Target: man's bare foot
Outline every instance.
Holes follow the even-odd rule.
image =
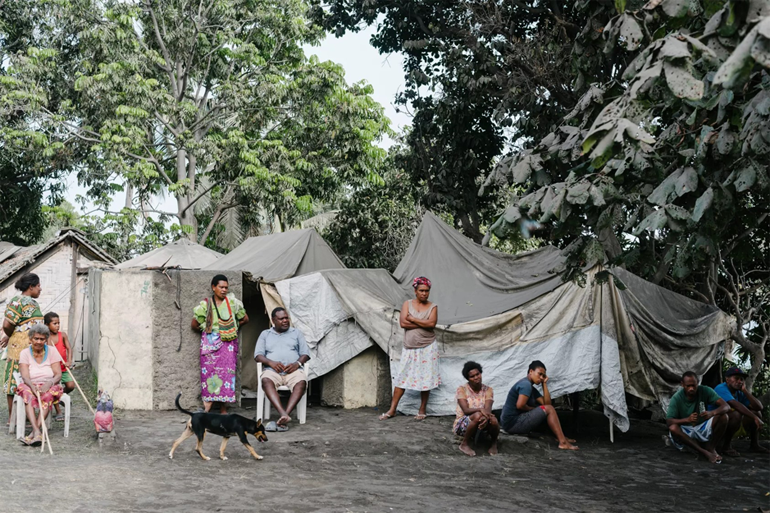
[[[751,452],[754,452],[766,454],[770,454],[770,449],[767,448],[759,444],[755,445],[752,445],[750,448]]]
[[[389,419],[395,416],[394,415],[387,412],[382,414],[378,417],[380,421]]]
[[[282,415],[279,419],[278,418],[277,425],[282,426],[284,426],[290,422],[291,420],[290,416],[286,415]]]
[[[558,446],[560,448],[558,449],[569,450],[579,450],[578,446],[574,445],[569,441],[565,439],[565,441],[564,442],[560,442]]]
[[[566,441],[572,444],[575,444],[576,442],[576,440],[575,439],[567,438]]]
[[[729,448],[724,448],[720,450],[721,453],[727,456],[734,457],[739,457],[740,453],[732,447],[727,447]]]
[[[492,444],[488,450],[488,453],[492,456],[497,455],[498,453],[498,451],[497,442],[492,443]]]
[[[476,452],[467,445],[464,442],[460,444],[459,448],[461,451],[467,455],[472,457],[476,456]]]
[[[722,457],[715,451],[708,452],[708,450],[705,454],[709,461],[712,463],[718,464],[722,462]]]

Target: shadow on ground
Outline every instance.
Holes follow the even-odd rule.
[[[723,465],[711,465],[692,454],[676,452],[662,444],[663,424],[636,420],[627,434],[615,433],[615,444],[609,443],[606,420],[599,412],[582,412],[580,433],[569,432],[570,413],[562,414],[568,433],[578,439],[580,452],[560,451],[545,434],[529,438],[503,437],[499,455],[470,458],[460,453],[451,434],[452,417],[429,418],[421,423],[403,415],[380,423],[375,410],[308,409],[307,425],[293,425],[287,433],[270,433],[267,444],[252,443],[265,460],[255,461],[235,438],[227,448],[228,461],[217,460],[220,437],[207,436],[203,451],[213,460],[204,462],[194,453],[194,437],[182,444],[171,462],[167,456],[173,440],[182,433],[187,416],[178,412],[119,412],[116,416],[116,442],[98,446],[91,418],[80,397],[75,397],[70,438],[63,439],[61,423],[52,427],[53,456],[25,447],[8,434],[0,435],[0,468],[4,469],[5,483],[0,489],[0,510],[10,512],[48,510],[60,513],[82,511],[132,512],[351,511],[357,512],[448,511],[471,509],[477,511],[622,512],[757,511],[770,509],[770,460],[765,456],[747,454],[738,458],[725,458]],[[747,443],[738,441],[735,448],[747,450]],[[253,410],[240,409],[241,414],[253,416]]]

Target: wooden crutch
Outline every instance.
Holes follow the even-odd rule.
[[[74,374],[65,364],[65,367],[66,371],[70,373],[70,376],[75,384],[77,388],[94,417],[96,416],[96,412],[94,410],[91,406],[89,401],[79,385],[77,381],[74,376]]]
[[[43,436],[43,442],[41,448],[41,452],[43,452],[47,441],[48,445],[48,448],[51,455],[53,455],[52,447],[51,446],[44,415],[44,410],[39,391],[35,387],[35,393],[37,397],[40,414],[39,415],[39,420],[41,425],[41,429]]]

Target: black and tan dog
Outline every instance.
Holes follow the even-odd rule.
[[[230,437],[236,435],[254,458],[258,460],[263,459],[248,442],[247,433],[255,436],[259,442],[267,442],[267,437],[260,419],[256,421],[236,414],[229,414],[225,415],[203,412],[193,413],[182,408],[179,402],[181,392],[176,399],[176,407],[182,412],[191,416],[184,432],[173,444],[169,456],[172,460],[175,451],[182,442],[193,435],[197,437],[196,451],[203,460],[211,460],[202,453],[202,444],[207,432],[224,437],[220,449],[220,459],[227,460],[224,452]]]

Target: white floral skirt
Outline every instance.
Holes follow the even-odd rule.
[[[411,390],[425,391],[437,388],[441,383],[439,371],[439,354],[437,342],[436,341],[425,347],[417,349],[411,349],[403,348],[402,351],[400,365],[400,370],[394,382],[395,387]]]

